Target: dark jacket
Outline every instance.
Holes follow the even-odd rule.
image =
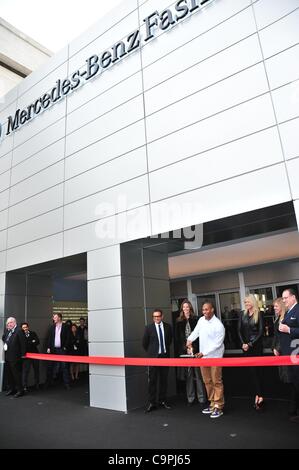
[[[248,344],[251,351],[255,351],[259,354],[263,347],[262,343],[263,335],[263,323],[262,314],[259,315],[259,319],[257,323],[254,322],[253,316],[250,317],[246,312],[241,312],[240,315],[238,325],[238,331],[239,337],[241,344]]]
[[[37,347],[40,343],[39,339],[36,333],[32,331],[29,331],[29,336],[27,337],[25,333],[24,333],[26,345],[26,352],[31,353],[37,353],[39,352]]]
[[[178,356],[185,354],[187,354],[186,343],[186,337],[185,330],[187,321],[188,320],[184,319],[181,321],[176,321],[175,328],[175,355]],[[198,317],[190,317],[189,322],[191,329],[191,331],[193,331],[198,321]],[[193,352],[194,354],[199,352],[199,343],[198,338],[197,340],[193,342],[192,347],[193,345]]]
[[[61,332],[61,347],[65,352],[69,352],[71,347],[71,332],[69,326],[64,323],[62,323]],[[55,330],[56,326],[57,325],[53,324],[50,329],[47,344],[47,348],[50,349],[50,353],[54,353],[55,341]]]
[[[7,344],[8,349],[5,353],[5,361],[12,362],[20,360],[24,356],[26,352],[26,343],[24,334],[22,330],[17,326],[7,342],[6,341],[10,331],[6,329],[2,337],[2,341]]]
[[[142,343],[143,347],[147,352],[149,357],[158,357],[159,351],[159,341],[157,331],[154,323],[146,326],[145,329]],[[166,356],[169,357],[170,355],[170,347],[172,340],[172,331],[171,326],[163,321],[164,334],[164,338],[166,351]]]
[[[290,355],[298,346],[298,344],[290,345],[294,339],[299,339],[299,304],[296,304],[291,310],[290,312],[286,312],[283,320],[281,323],[286,325],[290,327],[290,334],[284,333],[279,332],[279,340],[281,352],[282,355]]]

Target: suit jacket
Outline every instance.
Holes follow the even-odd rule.
[[[155,325],[155,323],[146,326],[145,329],[142,343],[144,348],[147,352],[149,357],[158,357],[159,351],[159,340]],[[170,355],[170,347],[172,340],[172,331],[171,326],[167,323],[163,322],[164,334],[164,339],[166,351],[166,356],[169,357]]]
[[[38,346],[40,342],[38,337],[36,333],[32,331],[29,331],[29,336],[27,337],[24,332],[26,347],[26,352],[33,353],[37,353],[39,352],[37,346]]]
[[[62,323],[61,330],[61,347],[65,352],[69,352],[69,351],[71,347],[71,332],[69,326],[64,323]],[[53,324],[50,329],[50,330],[47,343],[47,348],[50,349],[50,353],[54,353],[55,343],[55,330],[56,326],[57,325]]]
[[[175,325],[175,350],[176,356],[179,356],[187,353],[186,344],[187,339],[186,341],[185,329],[187,321],[185,319],[181,321],[177,321]],[[193,331],[198,321],[198,317],[190,317],[189,322],[191,329],[191,331]],[[193,352],[194,354],[198,352],[199,352],[199,343],[198,339],[193,342]]]
[[[291,344],[293,340],[299,338],[299,304],[296,304],[291,310],[291,311],[286,313],[282,322],[281,323],[290,326],[290,334],[284,333],[279,332],[279,340],[281,352],[282,355],[290,355],[294,349],[298,347],[298,344],[292,347]]]
[[[10,337],[7,343],[8,350],[5,353],[5,361],[12,362],[19,360],[25,355],[26,351],[26,346],[25,337],[22,329],[16,327],[14,331]],[[9,334],[9,330],[6,329],[2,337],[2,341],[5,343],[7,338]]]

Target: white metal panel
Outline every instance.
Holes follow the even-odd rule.
[[[12,205],[41,192],[53,186],[57,185],[63,181],[64,175],[64,164],[62,160],[56,164],[25,180],[17,184],[11,188],[10,199],[10,204]]]
[[[47,147],[64,137],[65,133],[65,119],[59,120],[28,140],[14,149],[13,156],[13,166],[28,158],[31,156],[36,154]]]
[[[299,116],[299,78],[298,80],[288,85],[282,87],[276,90],[272,93],[274,105],[278,121],[278,122],[282,122]]]
[[[146,109],[149,114],[191,94],[212,85],[261,61],[262,58],[257,35],[254,35],[196,65],[164,81],[159,85],[155,86],[145,93],[145,97]],[[158,64],[160,64],[164,73],[165,69],[162,62],[155,63],[157,72],[149,75],[156,78],[161,76]],[[146,73],[147,76],[152,68],[150,66]],[[171,70],[167,67],[168,76]],[[177,64],[179,62],[177,56]]]
[[[269,95],[265,95],[228,110],[210,118],[195,124],[156,141],[148,145],[149,164],[150,170],[172,163],[186,157],[208,150],[239,138],[269,127],[275,124],[275,119],[271,100]]]
[[[10,170],[9,170],[4,173],[0,174],[0,192],[1,192],[9,188],[10,184]]]
[[[145,89],[148,89],[170,78],[174,75],[187,69],[198,63],[202,71],[202,75],[199,82],[199,89],[201,82],[205,86],[233,73],[236,70],[240,70],[251,64],[261,60],[261,52],[258,40],[257,41],[256,28],[250,11],[248,9],[238,15],[231,18],[223,23],[201,35],[179,48],[175,49],[169,54],[144,69],[144,75]],[[244,38],[251,35],[254,35],[246,40]],[[235,46],[229,49],[234,43]],[[207,59],[207,63],[203,62]]]
[[[126,385],[126,381],[125,377],[92,375],[90,377],[90,406],[126,412],[127,410]]]
[[[121,275],[120,252],[120,245],[116,245],[102,249],[93,251],[87,253],[87,276],[88,280],[104,278],[104,277],[119,276]]]
[[[147,118],[147,133],[149,141],[154,140],[201,120],[260,95],[268,91],[268,86],[263,64],[258,64],[197,93],[193,94],[174,104]],[[160,97],[159,88],[157,88],[155,99],[158,101],[163,100],[164,90]],[[174,79],[173,86],[169,83],[170,89],[174,90],[176,86]]]
[[[11,226],[40,215],[56,208],[62,207],[63,203],[63,184],[60,184],[50,189],[38,194],[10,207],[9,210],[9,226]]]
[[[56,234],[58,235],[51,236],[14,248],[7,250],[7,271],[26,266],[30,266],[39,263],[45,262],[54,259],[58,259],[63,257],[63,238],[62,234]]]
[[[6,250],[7,246],[7,230],[4,230],[0,231],[0,252]]]
[[[258,28],[261,29],[278,20],[282,17],[286,15],[295,9],[299,7],[299,0],[285,0],[281,1],[273,0],[260,0],[254,3],[254,7]]]
[[[24,244],[32,241],[37,239],[44,238],[62,231],[63,229],[63,209],[61,208],[47,213],[27,221],[14,226],[8,229],[8,240],[7,244],[8,248],[10,248]]]
[[[68,203],[98,192],[126,181],[146,173],[147,171],[146,154],[144,148],[142,148],[106,163],[84,173],[65,182],[65,202]]]
[[[284,163],[283,163],[264,169],[259,170],[234,178],[174,197],[151,205],[152,220],[154,233],[163,233],[170,230],[221,218],[277,204],[291,200],[291,196],[289,188],[287,176]]]
[[[0,252],[0,272],[2,272],[6,271],[6,252]]]
[[[280,125],[280,132],[286,159],[287,159],[299,156],[299,143],[298,139],[299,131],[299,118],[287,122]]]
[[[10,169],[11,166],[12,154],[11,152],[0,158],[0,174],[1,174],[5,172]],[[0,190],[1,192],[1,187]]]
[[[60,160],[64,158],[64,141],[63,139],[53,144],[17,165],[12,168],[11,175],[11,184],[13,185],[35,174],[56,163]]]
[[[283,157],[279,138],[277,128],[271,128],[271,129],[255,134],[218,148],[166,167],[150,174],[151,201],[154,201],[192,190],[204,186],[216,183],[218,181],[223,180],[282,161]],[[182,175],[187,175],[183,179]]]
[[[0,276],[0,295],[5,294],[5,283],[6,275],[5,273],[1,273]]]
[[[0,212],[0,230],[6,229],[8,224],[8,209],[5,210]]]
[[[112,159],[135,150],[145,145],[145,132],[144,121],[140,121],[127,127],[106,138],[87,147],[65,159],[65,173],[66,179],[68,179],[93,168]]]
[[[299,45],[297,45],[265,61],[268,76],[271,88],[275,88],[288,83],[295,80],[299,78],[299,69],[298,65],[299,61]]]
[[[298,26],[299,22],[299,8],[297,10],[261,31],[260,32],[260,37],[265,59],[284,50],[298,43],[299,41],[299,30]]]
[[[88,306],[89,310],[97,310],[116,309],[122,307],[122,297],[121,280],[121,276],[113,276],[113,277],[88,281]]]
[[[123,341],[123,314],[122,309],[118,309],[104,310],[101,308],[98,310],[93,311],[89,310],[88,318],[89,334],[89,342],[99,342],[103,341],[107,342],[114,342]],[[109,318],[109,321],[106,319]]]
[[[70,204],[66,204],[64,211],[64,228],[67,229],[83,224],[92,222],[101,218],[106,217],[137,207],[148,204],[149,202],[148,177],[145,175],[103,191]]]
[[[299,165],[299,157],[294,159],[287,162],[287,169],[289,177],[293,199],[299,199],[299,187],[298,183]]]
[[[5,190],[7,191],[0,192],[0,212],[8,207],[9,197],[9,190]]]

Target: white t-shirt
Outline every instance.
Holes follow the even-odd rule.
[[[224,351],[224,345],[225,329],[221,321],[214,315],[210,320],[206,320],[204,316],[199,319],[196,326],[191,334],[188,338],[189,341],[194,341],[199,337],[200,351],[204,356],[204,358],[219,358],[223,357]]]

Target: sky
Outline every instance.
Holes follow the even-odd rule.
[[[15,27],[50,50],[56,52],[87,29],[101,17],[118,5],[122,0],[63,0],[50,0],[48,3],[40,0],[0,0],[0,16]]]

